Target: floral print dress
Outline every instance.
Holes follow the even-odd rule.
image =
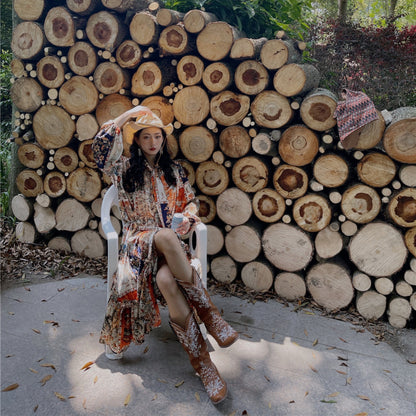
[[[123,352],[133,342],[140,345],[144,340],[144,335],[161,324],[157,300],[163,301],[155,280],[160,258],[153,245],[154,235],[162,228],[169,227],[174,213],[181,212],[189,219],[191,224],[201,221],[197,218],[198,203],[182,167],[175,162],[174,171],[177,185],[169,186],[166,181],[162,170],[156,167],[152,167],[146,162],[143,188],[130,193],[123,188],[123,176],[129,166],[129,158],[122,155],[123,147],[121,130],[112,122],[107,122],[95,137],[93,145],[94,157],[98,167],[111,178],[118,191],[118,197],[123,226],[121,248],[119,254],[118,268],[111,282],[111,289],[100,339],[101,343],[108,344],[115,353]],[[183,245],[189,256],[187,245]]]

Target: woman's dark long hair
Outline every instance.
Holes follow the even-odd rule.
[[[136,190],[143,188],[144,183],[145,157],[141,152],[139,153],[139,147],[135,140],[135,138],[139,136],[140,130],[135,133],[132,144],[130,147],[130,165],[123,178],[123,185],[127,192],[133,192]],[[156,156],[156,161],[159,157],[158,165],[164,173],[165,179],[169,186],[174,185],[176,181],[173,170],[174,162],[171,158],[167,149],[167,139],[165,131],[161,129],[163,137],[163,144],[161,150],[162,152]]]

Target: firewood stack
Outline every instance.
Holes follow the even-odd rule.
[[[201,202],[200,216],[208,227],[208,249],[210,272],[217,281],[229,284],[239,276],[247,287],[260,292],[274,289],[279,296],[291,301],[301,298],[308,292],[317,304],[332,312],[344,308],[354,302],[359,313],[366,319],[388,319],[393,326],[401,328],[412,324],[416,311],[416,108],[406,108],[380,113],[378,119],[353,134],[348,151],[340,143],[333,114],[339,98],[332,92],[319,86],[321,76],[314,66],[301,60],[305,44],[286,37],[285,32],[278,32],[275,39],[251,39],[210,13],[193,9],[185,14],[159,7],[157,3],[144,0],[66,0],[66,4],[53,7],[43,0],[14,0],[14,9],[22,21],[14,29],[12,47],[15,57],[12,63],[13,81],[11,96],[16,107],[14,139],[19,146],[18,155],[24,168],[15,181],[21,193],[12,200],[13,211],[19,222],[16,229],[19,240],[30,242],[41,236],[51,247],[97,257],[105,255],[105,243],[100,224],[101,199],[111,183],[96,167],[91,153],[91,143],[101,124],[138,104],[150,107],[166,123],[173,123],[176,131],[168,139],[169,151],[185,168]],[[120,216],[116,209],[113,213],[113,224],[120,231]]]

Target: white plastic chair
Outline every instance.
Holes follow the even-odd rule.
[[[105,194],[102,202],[101,211],[101,218],[102,228],[107,240],[107,255],[108,259],[107,274],[107,302],[110,295],[111,280],[118,267],[119,237],[112,224],[110,215],[112,206],[118,206],[118,195],[116,187],[112,185]],[[192,229],[189,236],[189,245],[192,258],[191,264],[196,268],[205,287],[207,287],[207,228],[204,223],[200,223]],[[122,358],[122,354],[116,354],[112,352],[108,345],[106,345],[106,356],[110,359],[118,359]],[[201,332],[206,339],[206,331],[205,326],[201,323]]]

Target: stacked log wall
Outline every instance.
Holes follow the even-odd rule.
[[[303,44],[278,32],[275,39],[251,39],[213,15],[199,10],[182,13],[160,8],[159,4],[148,1],[68,0],[52,6],[41,0],[33,0],[29,9],[20,0],[13,3],[21,22],[14,29],[12,47],[14,53],[11,97],[16,107],[13,139],[18,146],[18,158],[25,168],[15,179],[20,193],[11,202],[17,221],[16,236],[23,242],[45,239],[52,248],[97,257],[105,255],[106,246],[100,222],[101,199],[111,183],[97,168],[91,155],[91,143],[101,124],[139,103],[148,106],[167,123],[173,123],[176,131],[167,139],[171,155],[183,165],[201,202],[200,217],[208,226],[208,249],[210,273],[218,281],[229,285],[239,278],[247,288],[257,292],[273,291],[280,297],[293,301],[309,294],[317,304],[332,312],[353,305],[365,319],[387,319],[395,328],[414,325],[416,300],[416,108],[407,108],[378,112],[378,119],[358,130],[343,143],[339,141],[334,113],[338,98],[336,93],[320,87],[320,76],[315,67],[302,61]],[[121,230],[120,213],[114,210],[112,220],[116,230]]]

